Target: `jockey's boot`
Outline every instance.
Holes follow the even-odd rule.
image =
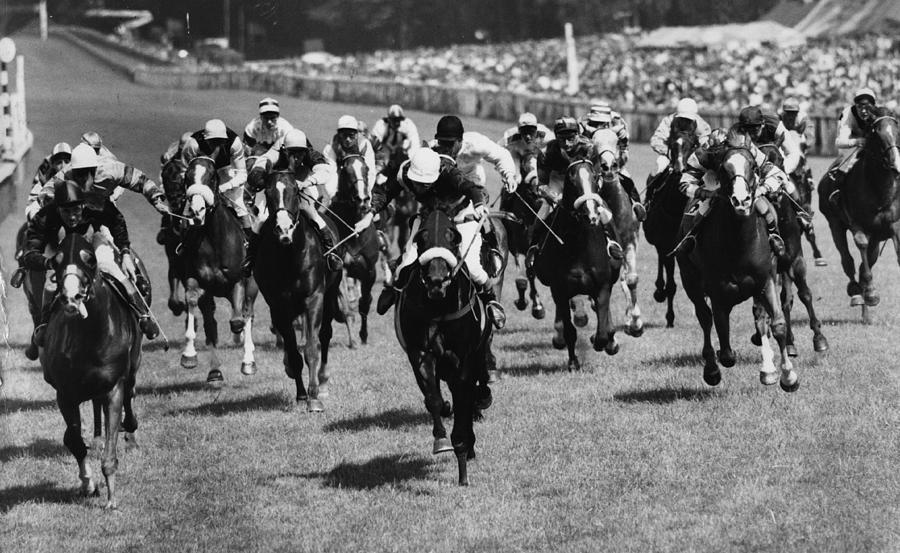
[[[23,282],[26,275],[26,270],[22,267],[18,267],[14,272],[10,279],[10,285],[14,288],[20,288]]]
[[[834,189],[829,196],[828,199],[829,204],[836,209],[839,207],[840,201],[840,197],[845,174],[836,166],[825,175],[831,179],[834,184]]]
[[[693,251],[696,244],[696,240],[695,236],[698,228],[703,219],[698,215],[685,213],[683,217],[680,227],[689,229],[678,243],[670,255],[688,254]]]
[[[497,300],[493,285],[493,279],[488,279],[479,292],[479,295],[485,306],[487,315],[492,325],[498,330],[502,329],[506,323],[506,316],[504,308]]]
[[[541,249],[535,244],[530,246],[526,252],[525,257],[525,263],[526,275],[528,279],[534,278],[534,266],[535,260]]]
[[[259,245],[259,235],[252,233],[248,236],[247,246],[245,250],[245,255],[241,265],[242,278],[249,278],[252,274],[255,263]]]
[[[132,287],[129,296],[129,300],[139,317],[139,325],[141,330],[147,339],[151,340],[157,337],[160,333],[160,329],[158,325],[151,315],[150,310],[140,293],[136,288]]]
[[[391,285],[386,282],[377,300],[376,307],[376,312],[380,315],[384,315],[396,301],[400,290],[406,285],[411,270],[411,266],[402,268]]]
[[[641,201],[641,199],[634,182],[631,178],[624,178],[619,180],[632,202],[632,206],[636,219],[640,222],[645,221],[647,213],[645,208]]]
[[[325,227],[318,229],[319,236],[322,246],[324,252],[334,249],[335,242],[330,228],[326,225]],[[326,264],[331,271],[338,272],[343,269],[343,262],[340,257],[336,252],[332,251],[326,255]]]
[[[771,223],[767,222],[767,230],[769,234],[769,243],[773,251],[777,257],[782,257],[785,253],[785,245],[780,233],[776,222]]]
[[[621,246],[615,238],[615,230],[612,221],[602,225],[603,226],[604,233],[607,239],[607,251],[608,255],[611,259],[622,260],[624,259],[624,254]]]
[[[156,237],[156,242],[160,245],[165,245],[169,227],[169,218],[167,215],[163,215],[161,218],[160,228]]]

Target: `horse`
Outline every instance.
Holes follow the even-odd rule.
[[[598,178],[592,160],[585,158],[572,161],[566,171],[561,205],[557,206],[550,218],[549,226],[562,238],[563,244],[546,238],[544,229],[537,227],[532,242],[541,246],[533,261],[534,273],[543,284],[550,287],[556,310],[554,327],[556,332],[552,342],[556,349],[568,348],[568,371],[580,370],[581,364],[575,352],[576,331],[571,314],[570,299],[577,295],[587,295],[591,298],[597,318],[597,329],[591,340],[595,351],[604,351],[611,356],[620,351],[611,319],[609,305],[612,287],[620,278],[621,262],[610,258],[607,251],[608,241],[601,225],[603,201],[598,192]]]
[[[640,223],[635,216],[631,199],[620,182],[619,170],[618,137],[614,131],[607,129],[600,129],[592,137],[596,153],[595,168],[599,170],[601,182],[600,195],[612,212],[618,240],[624,251],[624,261],[619,282],[626,297],[626,317],[630,321],[624,332],[636,338],[642,335],[644,329],[637,297],[638,276],[637,271],[637,250],[639,238]]]
[[[531,315],[538,320],[545,318],[545,310],[536,287],[534,274],[525,268],[525,256],[530,245],[529,238],[530,230],[534,223],[539,205],[535,178],[530,176],[536,174],[537,164],[537,152],[529,150],[520,157],[519,168],[521,179],[514,193],[501,192],[500,210],[511,215],[502,220],[508,239],[509,251],[518,269],[518,275],[515,281],[518,297],[513,304],[521,312],[529,305],[524,295],[528,290],[532,305]]]
[[[232,307],[232,316],[229,322],[236,341],[240,339],[242,332],[244,354],[241,366],[242,375],[253,375],[256,371],[252,333],[253,307],[258,291],[255,281],[251,278],[244,281],[241,274],[241,266],[245,253],[244,235],[238,219],[233,210],[222,204],[224,197],[218,193],[218,177],[213,160],[201,155],[190,162],[185,173],[187,214],[195,223],[185,229],[177,257],[180,264],[179,271],[185,290],[187,309],[185,338],[186,342],[181,358],[182,368],[191,369],[197,366],[195,309],[200,308],[207,344],[210,348],[211,359],[207,382],[213,383],[224,381],[217,352],[218,330],[215,318],[215,297],[227,297]]]
[[[306,401],[308,412],[320,412],[325,409],[321,398],[326,396],[325,385],[329,378],[327,365],[330,341],[332,336],[332,319],[343,323],[338,301],[341,273],[327,270],[324,252],[317,231],[300,212],[301,193],[291,171],[275,171],[267,177],[265,194],[268,217],[260,227],[258,255],[254,275],[259,288],[270,309],[271,321],[282,340],[283,362],[287,376],[296,381],[296,402]],[[298,347],[294,323],[298,316],[302,318],[305,341],[302,355]],[[302,379],[304,360],[309,368],[309,387],[305,389]],[[326,222],[333,227],[333,223],[326,218]]]
[[[20,268],[10,282],[15,288],[21,285],[27,301],[29,311],[34,327],[38,326],[41,321],[42,308],[45,297],[46,271],[30,271]],[[19,228],[16,237],[16,247],[17,257],[21,256],[25,243],[25,237],[28,221]],[[32,361],[37,360],[39,356],[38,346],[30,342],[25,351],[26,358]]]
[[[409,237],[413,217],[417,214],[419,207],[418,202],[413,194],[403,186],[401,192],[392,202],[389,211],[389,215],[382,219],[383,225],[382,229],[387,235],[389,244],[395,240],[400,251],[404,250]],[[400,178],[400,168],[403,163],[408,160],[408,156],[398,144],[394,150],[390,151],[390,158],[384,173],[389,181],[395,181]]]
[[[677,287],[675,280],[675,258],[669,254],[676,248],[680,222],[688,200],[680,189],[680,180],[688,158],[698,145],[695,133],[686,130],[672,135],[668,143],[670,163],[666,170],[649,183],[646,201],[647,207],[647,216],[642,225],[647,242],[654,246],[657,252],[657,277],[655,283],[654,300],[659,303],[667,302],[666,319],[667,328],[673,328],[675,316],[673,302]]]
[[[862,306],[864,321],[869,322],[868,308],[878,305],[880,299],[873,281],[872,268],[877,261],[881,251],[880,244],[889,238],[893,240],[896,252],[900,260],[900,187],[896,170],[900,153],[897,140],[898,122],[894,115],[882,110],[872,124],[858,161],[846,175],[842,192],[836,207],[828,200],[836,185],[827,174],[819,183],[819,207],[828,222],[833,240],[841,258],[842,267],[848,278],[847,293],[851,298],[851,306]],[[849,253],[846,231],[851,231],[855,243],[860,252],[859,279],[857,283],[853,257]]]
[[[107,486],[107,509],[117,508],[115,475],[118,463],[116,448],[121,423],[127,441],[135,443],[133,434],[139,426],[132,406],[136,373],[140,366],[142,336],[137,319],[128,303],[98,269],[91,243],[82,235],[74,233],[64,237],[55,258],[57,267],[52,277],[61,289],[50,316],[45,347],[41,349],[40,357],[44,378],[57,391],[57,403],[67,426],[63,441],[78,463],[82,494],[97,495],[98,490],[86,459],[87,447],[81,436],[80,404],[91,399],[101,404],[106,421],[106,437],[102,461],[102,470]],[[95,426],[98,421],[95,408]]]
[[[798,294],[807,311],[810,328],[813,332],[813,343],[815,352],[825,352],[828,348],[828,342],[821,330],[821,324],[815,313],[812,293],[806,277],[807,269],[802,249],[801,239],[803,232],[797,219],[797,214],[792,204],[793,200],[783,192],[773,204],[778,215],[778,226],[785,245],[785,255],[777,259],[777,269],[781,282],[781,305],[786,324],[786,339],[788,356],[796,357],[797,353],[792,330],[791,313],[793,302],[793,285],[796,285]],[[783,155],[780,148],[774,144],[759,144],[759,148],[767,157],[768,161],[783,169]],[[753,344],[760,345],[759,334],[754,334]]]
[[[812,216],[812,194],[814,190],[814,186],[811,171],[808,165],[805,153],[801,154],[801,160],[797,167],[789,176],[793,182],[798,192],[801,207]],[[824,258],[817,244],[817,240],[813,226],[809,225],[803,232],[812,250],[815,266],[827,266],[827,262]],[[801,140],[798,132],[792,130],[789,133],[799,144]]]
[[[761,338],[763,358],[760,377],[763,384],[770,385],[777,380],[769,338],[773,334],[780,350],[781,388],[791,393],[799,388],[799,379],[786,351],[785,315],[778,309],[775,283],[776,267],[774,255],[769,244],[765,220],[755,212],[752,204],[757,185],[756,164],[752,154],[746,148],[731,148],[724,153],[723,161],[717,176],[720,186],[704,222],[697,232],[695,248],[690,253],[681,252],[676,255],[684,288],[693,305],[704,335],[702,354],[704,361],[704,382],[713,387],[721,382],[721,373],[716,360],[726,367],[733,367],[736,361],[730,342],[730,314],[733,307],[753,297],[756,326]],[[711,329],[714,321],[721,348],[716,356],[711,343]]]
[[[360,154],[351,154],[343,157],[340,164],[337,191],[330,204],[330,209],[336,219],[343,224],[338,226],[340,240],[346,240],[341,252],[347,276],[360,282],[360,293],[358,299],[358,310],[360,317],[359,337],[363,345],[367,343],[369,334],[367,320],[372,301],[372,289],[375,283],[381,253],[378,232],[374,226],[370,226],[355,238],[346,238],[354,232],[353,225],[361,219],[369,206],[370,198],[368,183],[368,167]]]
[[[467,461],[475,457],[474,419],[479,401],[484,401],[484,387],[479,390],[478,382],[485,383],[487,344],[491,329],[484,306],[479,298],[474,285],[464,272],[464,263],[459,255],[460,236],[450,218],[439,209],[429,214],[415,238],[420,256],[399,299],[395,314],[395,327],[399,341],[405,350],[433,422],[433,455],[453,449],[458,461],[459,486],[468,485]],[[440,380],[446,381],[452,395],[453,430],[449,441],[441,419],[442,414],[449,415],[449,408],[441,398]]]
[[[173,223],[174,215],[163,215],[162,218],[169,218],[169,223],[161,232],[162,243],[168,263],[167,278],[170,292],[167,304],[174,316],[179,316],[187,310],[184,287],[182,283],[183,277],[180,273],[182,267],[177,252],[183,233],[182,226]],[[161,168],[160,178],[172,213],[183,213],[186,202],[185,189],[181,168],[180,160],[172,159]]]

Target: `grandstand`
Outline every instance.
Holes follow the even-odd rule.
[[[831,37],[850,34],[875,33],[896,34],[900,33],[900,3],[896,0],[821,0],[817,1],[799,0],[783,0],[761,19],[776,22],[794,29],[809,37]]]

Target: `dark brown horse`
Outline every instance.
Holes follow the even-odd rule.
[[[562,202],[549,218],[550,227],[563,239],[564,245],[546,238],[544,229],[536,228],[534,242],[542,246],[535,257],[533,270],[542,283],[550,287],[556,309],[553,345],[556,349],[568,348],[568,370],[579,370],[581,365],[575,352],[576,330],[572,320],[570,299],[577,295],[586,295],[591,298],[597,318],[597,331],[591,338],[595,351],[603,351],[612,356],[619,351],[609,309],[611,290],[620,277],[621,262],[610,259],[607,249],[607,239],[601,224],[601,217],[612,215],[602,208],[603,200],[599,195],[598,176],[590,159],[580,159],[572,162],[566,172]]]
[[[131,441],[138,424],[132,406],[136,373],[140,365],[142,334],[133,310],[100,272],[90,242],[78,234],[70,234],[61,241],[54,278],[60,289],[60,295],[53,308],[46,333],[46,346],[41,350],[40,359],[45,379],[57,391],[57,402],[66,424],[64,443],[78,462],[83,494],[90,495],[97,494],[97,488],[86,460],[87,448],[82,438],[79,405],[87,400],[99,400],[106,419],[106,439],[101,467],[107,484],[107,508],[116,508],[117,442],[120,424],[126,433],[126,440]]]
[[[757,185],[756,165],[753,156],[744,147],[727,150],[717,176],[720,187],[703,224],[697,232],[695,248],[689,253],[678,253],[677,258],[685,291],[694,305],[696,315],[703,331],[704,381],[711,386],[719,385],[721,373],[716,360],[726,367],[733,367],[736,361],[730,342],[730,313],[735,306],[750,298],[755,300],[757,328],[762,340],[763,362],[759,378],[765,384],[774,384],[778,378],[772,360],[773,356],[769,343],[769,336],[774,334],[781,356],[781,387],[786,391],[795,391],[799,386],[799,379],[786,352],[786,333],[784,315],[779,307],[775,285],[776,270],[775,259],[769,244],[765,220],[756,213],[752,204]],[[714,322],[721,347],[717,356],[711,343],[711,330]],[[766,324],[766,314],[771,324]]]
[[[367,343],[369,334],[367,320],[372,301],[372,289],[375,283],[380,254],[380,248],[378,232],[374,226],[370,226],[359,235],[345,242],[341,249],[341,253],[347,275],[351,278],[359,280],[361,286],[358,301],[358,310],[360,317],[359,337],[363,344]],[[329,207],[338,221],[339,236],[342,241],[353,232],[353,225],[360,220],[367,210],[370,200],[368,184],[369,173],[364,158],[359,154],[346,155],[342,160],[338,175],[338,189]]]
[[[183,276],[179,272],[183,267],[178,258],[176,251],[181,241],[184,229],[177,221],[177,217],[172,215],[162,215],[166,220],[161,233],[162,242],[168,263],[167,278],[170,292],[168,302],[168,306],[175,317],[179,316],[187,310],[183,280]],[[176,214],[183,213],[186,201],[185,188],[180,162],[172,159],[161,168],[161,181],[172,212]]]
[[[899,260],[900,256],[900,186],[896,172],[898,152],[898,121],[892,114],[882,111],[872,125],[859,160],[846,175],[837,206],[832,205],[829,198],[835,188],[833,180],[827,175],[819,183],[819,205],[829,224],[833,240],[840,254],[842,267],[849,280],[847,292],[851,299],[851,306],[862,306],[864,319],[868,321],[868,307],[876,306],[880,300],[873,281],[872,268],[878,259],[882,242],[892,238]],[[853,258],[850,253],[846,235],[849,230],[860,253],[859,278],[857,283]]]
[[[229,323],[236,340],[243,334],[244,355],[240,371],[247,376],[256,372],[252,334],[253,306],[258,290],[252,277],[244,281],[241,274],[241,266],[246,246],[238,218],[230,207],[224,204],[227,199],[218,192],[218,178],[213,160],[206,157],[198,157],[191,161],[185,173],[187,213],[196,223],[186,228],[177,257],[180,267],[178,271],[184,285],[187,305],[186,342],[181,361],[183,368],[195,368],[197,364],[195,308],[199,308],[203,316],[203,326],[211,357],[207,382],[222,382],[223,378],[218,357],[218,330],[215,318],[215,297],[223,297],[228,299],[232,307],[232,316]]]
[[[45,295],[46,271],[33,271],[19,268],[11,283],[15,287],[21,286],[26,298],[30,315],[32,319],[34,328],[40,324],[42,307]],[[19,229],[16,236],[16,248],[17,256],[22,255],[25,244],[25,232],[28,224],[26,221]],[[25,351],[26,358],[33,361],[38,359],[39,353],[37,346],[30,342]]]
[[[479,382],[484,383],[486,378],[486,344],[492,328],[486,320],[485,308],[479,299],[474,286],[465,273],[459,256],[460,236],[453,223],[446,214],[436,209],[429,215],[415,239],[421,253],[395,311],[395,321],[398,338],[405,349],[427,408],[433,419],[433,454],[453,450],[457,456],[460,485],[468,485],[467,461],[475,457],[474,421],[477,403],[484,400],[483,386],[479,391]],[[449,443],[441,418],[442,414],[449,414],[440,392],[440,381],[446,381],[452,395],[454,423]]]
[[[800,199],[800,204],[804,210],[811,216],[813,215],[812,206],[812,195],[815,188],[810,167],[808,166],[806,153],[801,154],[800,162],[797,167],[789,176],[793,182],[798,192]],[[812,250],[814,262],[815,266],[827,266],[827,262],[824,258],[817,244],[817,240],[813,224],[809,225],[803,232]],[[801,142],[800,134],[792,130],[788,133],[799,143]]]
[[[268,175],[265,192],[268,217],[260,229],[258,258],[254,270],[254,276],[270,309],[272,323],[283,341],[285,373],[296,382],[296,401],[306,401],[308,411],[317,412],[324,410],[325,385],[329,377],[327,365],[333,319],[343,323],[337,301],[342,273],[327,270],[324,252],[316,231],[300,212],[301,195],[292,172],[280,171]],[[293,321],[302,316],[305,335],[304,354],[300,353]],[[309,369],[309,387],[305,389],[302,379],[304,360]],[[334,231],[333,223],[326,219]]]
[[[828,350],[828,342],[821,330],[821,324],[815,312],[812,292],[807,280],[807,269],[801,242],[803,232],[797,218],[797,213],[792,204],[793,200],[785,193],[781,193],[773,203],[778,216],[778,226],[785,245],[785,255],[777,259],[777,268],[781,283],[781,304],[786,324],[786,339],[788,356],[797,356],[792,327],[791,312],[793,304],[793,285],[796,285],[798,294],[807,311],[810,327],[813,332],[813,343],[815,352],[822,352]],[[774,144],[760,144],[759,148],[765,154],[770,162],[783,169],[784,161],[780,148]],[[761,344],[759,334],[754,334],[753,342],[756,346]]]
[[[536,213],[539,207],[536,172],[537,168],[537,151],[528,151],[520,157],[519,167],[521,178],[515,193],[502,192],[500,203],[500,210],[512,216],[502,220],[508,237],[509,251],[518,269],[518,274],[515,281],[518,297],[513,304],[520,311],[527,309],[528,303],[525,296],[527,290],[529,293],[532,305],[531,315],[536,319],[543,319],[546,312],[536,287],[534,274],[525,268],[525,256],[530,244],[530,230],[534,223]]]
[[[686,196],[680,191],[680,181],[688,158],[698,145],[694,132],[684,131],[671,135],[669,142],[669,167],[648,184],[647,217],[643,224],[644,233],[647,240],[657,251],[657,275],[653,297],[658,302],[667,302],[666,321],[667,327],[673,327],[675,318],[673,302],[677,287],[674,274],[675,264],[674,256],[669,255],[677,244],[679,226],[687,203]]]

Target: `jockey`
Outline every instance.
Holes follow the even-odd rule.
[[[248,148],[248,155],[258,155],[267,151],[293,127],[287,120],[280,116],[280,107],[277,100],[268,97],[259,101],[259,114],[246,125],[243,136],[244,145]]]
[[[835,142],[835,146],[842,151],[843,157],[839,157],[826,175],[834,182],[835,188],[827,200],[833,205],[837,205],[838,200],[846,175],[855,164],[866,142],[866,137],[879,114],[885,109],[877,105],[877,99],[874,92],[869,88],[862,88],[855,93],[852,105],[845,108],[840,118],[839,127]],[[893,159],[900,163],[900,159],[896,155]],[[900,167],[896,167],[895,171],[900,171]]]
[[[648,182],[652,181],[653,177],[665,171],[669,164],[669,140],[675,133],[686,130],[690,131],[697,137],[699,145],[704,145],[711,131],[709,124],[699,115],[697,103],[692,98],[683,98],[678,101],[675,113],[668,115],[662,119],[650,140],[651,147],[658,155],[656,167],[648,177]]]
[[[782,123],[787,131],[795,131],[799,137],[799,143],[801,152],[804,156],[807,151],[809,143],[812,139],[811,133],[812,129],[809,125],[808,116],[804,111],[800,110],[799,103],[793,99],[788,99],[783,102],[780,115]]]
[[[799,142],[788,132],[779,115],[773,111],[766,109],[761,109],[764,123],[759,135],[756,137],[751,136],[756,144],[774,144],[783,152],[784,158],[784,172],[790,174],[796,171],[801,159],[802,153]]]
[[[717,175],[728,149],[739,148],[747,149],[755,160],[758,177],[761,181],[754,198],[754,208],[766,220],[770,246],[777,256],[784,255],[784,242],[778,231],[776,211],[766,196],[784,190],[794,198],[798,194],[792,182],[782,170],[767,160],[765,154],[754,144],[753,137],[761,133],[764,122],[762,113],[758,107],[748,107],[741,111],[738,123],[727,132],[718,128],[710,135],[708,146],[702,146],[689,157],[686,168],[681,178],[681,191],[690,199],[680,227],[689,229],[675,249],[676,253],[688,253],[694,248],[696,232],[710,210],[712,198],[716,196],[719,186]]]
[[[345,115],[339,118],[336,134],[332,137],[332,142],[324,147],[322,154],[338,168],[338,170],[326,185],[329,197],[333,197],[337,191],[339,166],[347,155],[361,155],[368,168],[368,194],[371,195],[372,187],[375,183],[376,177],[384,168],[382,159],[376,160],[374,146],[359,131],[359,123],[353,116]]]
[[[26,220],[31,220],[36,213],[42,208],[38,201],[38,197],[47,181],[57,173],[66,170],[71,161],[72,148],[67,142],[61,142],[54,145],[50,155],[44,158],[35,173],[25,210]]]
[[[577,121],[571,117],[560,117],[554,124],[555,139],[548,144],[546,152],[538,157],[538,184],[540,207],[537,214],[540,221],[546,221],[556,203],[557,205],[562,197],[566,171],[573,161],[581,159],[592,159],[593,143],[582,135]],[[608,241],[607,246],[608,255],[612,258],[620,260],[624,258],[621,246],[614,238],[615,232],[612,222],[612,214],[604,203],[600,208],[601,213],[600,218]],[[540,223],[536,221],[532,234]]]
[[[170,162],[175,164],[176,171],[180,175],[184,174],[186,167],[183,162],[182,154],[184,146],[191,137],[192,132],[184,132],[179,139],[171,143],[160,157],[160,162],[161,172]],[[162,215],[160,229],[156,238],[157,243],[161,245],[165,244],[167,230],[169,229],[171,218],[166,215]],[[160,183],[165,187],[165,182],[163,182],[162,171],[160,177]],[[184,187],[181,185],[181,192],[184,193]],[[171,195],[171,190],[166,192]]]
[[[642,203],[633,179],[625,166],[629,158],[628,146],[629,142],[629,134],[624,120],[619,113],[612,111],[608,104],[598,104],[591,107],[590,113],[580,122],[583,134],[590,139],[598,130],[609,129],[615,132],[618,139],[618,155],[620,182],[632,201],[633,210],[638,221],[646,220],[646,210]]]
[[[486,182],[486,175],[481,162],[483,158],[493,165],[500,176],[503,184],[510,193],[517,188],[517,168],[510,152],[481,133],[475,132],[464,132],[462,123],[458,117],[451,115],[446,115],[439,120],[432,148],[443,158],[458,168],[464,177],[484,189]]]
[[[240,137],[220,119],[212,119],[207,121],[203,129],[194,132],[186,142],[182,150],[182,162],[186,168],[194,158],[204,156],[212,159],[218,172],[219,179],[218,192],[225,198],[226,202],[239,218],[243,230],[247,239],[252,233],[252,218],[244,202],[244,187],[247,177],[244,147]]]
[[[461,237],[460,252],[471,279],[478,289],[492,322],[498,329],[504,326],[506,318],[503,308],[496,299],[493,288],[494,283],[481,264],[481,237],[479,229],[486,219],[488,211],[482,187],[466,178],[454,164],[442,160],[437,153],[429,149],[418,149],[401,168],[398,180],[376,185],[374,190],[370,210],[355,226],[355,232],[360,233],[372,223],[374,216],[386,207],[405,187],[412,191],[420,205],[420,211],[413,224],[411,235],[415,236],[421,223],[432,210],[440,209],[452,218]],[[383,315],[396,300],[397,292],[396,283],[402,284],[407,279],[405,270],[419,258],[416,240],[408,240],[399,264],[393,275],[386,275],[385,285],[377,303],[377,312]]]
[[[96,131],[87,131],[81,135],[81,142],[88,145],[93,148],[101,160],[106,159],[114,161],[118,161],[118,159],[103,143],[101,136]]]
[[[387,160],[385,164],[392,172],[396,172],[405,156],[409,156],[416,150],[421,147],[422,142],[416,125],[409,118],[405,117],[404,112],[401,106],[394,104],[389,107],[387,116],[375,122],[371,130],[371,134],[376,151],[381,151]]]
[[[538,123],[537,119],[532,113],[526,112],[518,118],[518,126],[507,129],[498,144],[508,150],[512,156],[517,173],[516,183],[530,176],[517,174],[520,172],[521,160],[527,152],[540,152],[545,150],[548,143],[555,138],[551,130],[542,124]],[[534,175],[536,179],[536,166]]]
[[[133,282],[138,276],[130,245],[125,219],[112,202],[104,202],[99,209],[93,209],[88,195],[83,190],[80,184],[71,180],[55,179],[54,184],[54,201],[43,208],[36,214],[26,232],[24,252],[19,261],[21,267],[27,270],[43,271],[56,269],[56,257],[44,257],[46,245],[57,242],[60,230],[84,234],[92,230],[91,241],[95,252],[97,268],[104,274],[110,276],[118,283],[130,305],[138,315],[140,328],[148,339],[154,339],[159,333],[159,327],[152,317],[149,307]],[[43,348],[46,327],[55,301],[51,300],[43,304],[40,322],[33,332],[32,343]],[[116,250],[121,254],[121,267],[116,262]]]
[[[335,238],[314,204],[321,197],[319,188],[334,177],[335,170],[333,164],[319,152],[309,147],[309,142],[304,132],[298,129],[292,129],[267,152],[256,160],[248,178],[248,185],[254,194],[265,188],[267,175],[274,171],[288,170],[292,172],[296,182],[301,191],[300,209],[317,228],[323,251],[334,249]],[[249,277],[252,273],[258,246],[258,235],[251,232],[245,258],[242,264],[242,271],[245,277]],[[339,256],[332,251],[326,258],[327,266],[334,271],[340,271],[343,265]]]

